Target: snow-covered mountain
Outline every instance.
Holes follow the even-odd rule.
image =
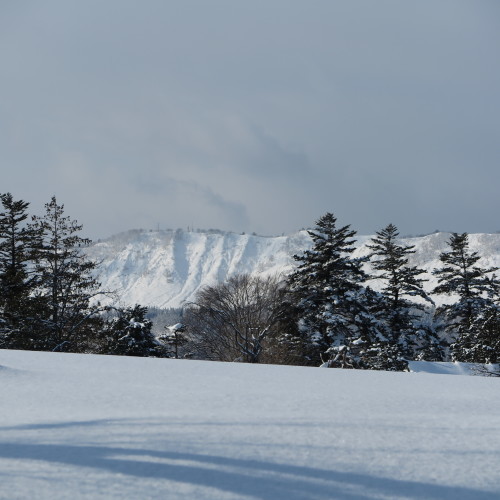
[[[305,231],[288,236],[274,237],[266,237],[217,231],[190,232],[181,230],[147,231],[133,230],[110,238],[95,244],[87,249],[90,257],[100,262],[98,277],[102,284],[102,289],[116,291],[121,303],[128,304],[140,303],[147,306],[168,307],[179,307],[186,302],[193,300],[195,294],[202,286],[224,280],[232,275],[240,273],[263,274],[288,273],[293,267],[293,255],[301,252],[310,245],[310,238]]]
[[[86,250],[90,257],[100,262],[98,277],[104,290],[115,291],[120,303],[162,307],[180,307],[185,303],[193,300],[196,293],[203,286],[225,280],[232,275],[242,273],[266,275],[279,273],[285,275],[293,269],[294,263],[293,255],[301,253],[312,245],[307,231],[301,231],[287,236],[269,237],[246,234],[238,234],[213,230],[203,231],[184,231],[180,229],[157,231],[134,230],[114,236],[94,244]],[[429,291],[436,283],[429,271],[440,266],[439,254],[447,249],[448,233],[435,233],[426,236],[402,239],[403,243],[415,245],[416,252],[412,257],[412,262],[429,272],[427,287]],[[477,251],[482,257],[480,265],[487,267],[494,266],[500,267],[500,234],[470,234],[470,250]],[[362,256],[368,253],[366,246],[371,236],[357,236],[355,256]],[[378,288],[375,280],[371,286]]]

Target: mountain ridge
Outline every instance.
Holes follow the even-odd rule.
[[[84,250],[90,258],[99,262],[98,277],[103,290],[115,290],[120,304],[129,305],[137,303],[161,308],[180,307],[193,300],[198,290],[204,286],[225,280],[235,274],[246,273],[264,276],[275,274],[287,275],[294,267],[293,254],[300,254],[311,246],[311,240],[307,230],[280,236],[261,236],[254,234],[241,234],[210,229],[192,231],[166,230],[132,230],[114,235],[92,244]],[[424,236],[400,238],[401,243],[415,245],[416,253],[410,256],[410,264],[419,266],[426,271],[426,288],[429,292],[436,285],[436,280],[430,273],[432,269],[440,267],[439,254],[448,248],[447,242],[451,233],[435,232]],[[500,267],[500,234],[472,233],[469,237],[470,251],[477,251],[481,258],[479,265],[486,267]],[[366,246],[373,235],[357,235],[353,257],[368,256],[369,250]],[[375,289],[381,287],[375,278],[368,283]],[[434,297],[437,303],[445,302],[447,297]]]

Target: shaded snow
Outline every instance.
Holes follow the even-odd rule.
[[[409,361],[409,368],[411,372],[418,373],[427,373],[449,375],[475,375],[476,373],[474,365],[470,363],[454,362],[438,362],[416,361]]]
[[[415,373],[394,373],[188,361],[12,351],[0,351],[0,401],[0,498],[37,499],[221,499],[303,500],[308,499],[492,499],[500,496],[500,401],[498,394],[500,379]]]
[[[312,244],[306,230],[287,236],[269,237],[213,231],[199,232],[167,231],[132,231],[118,235],[96,244],[87,249],[90,256],[102,263],[98,276],[104,290],[117,292],[117,296],[123,304],[130,305],[137,303],[148,306],[167,307],[178,307],[194,299],[195,293],[203,286],[222,281],[235,274],[246,273],[262,275],[279,274],[286,275],[294,268],[293,254],[300,254]],[[449,233],[435,233],[427,236],[403,239],[402,243],[415,245],[416,253],[410,257],[410,264],[417,265],[427,271],[425,278],[429,280],[425,287],[429,291],[437,284],[436,279],[429,273],[435,268],[440,266],[439,255],[448,248]],[[483,257],[479,264],[485,267],[500,266],[500,234],[471,234],[469,238],[471,251],[476,251]],[[370,236],[358,236],[354,256],[358,257],[368,255],[366,244],[370,240]],[[438,304],[450,299],[442,297],[433,297]],[[369,283],[376,290],[381,284],[374,280]]]

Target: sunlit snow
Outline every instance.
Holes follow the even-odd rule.
[[[300,254],[311,246],[311,240],[305,230],[288,236],[271,237],[215,231],[166,231],[132,231],[118,235],[98,243],[87,249],[89,256],[101,263],[98,273],[104,291],[115,291],[123,304],[132,305],[136,303],[148,306],[167,307],[179,307],[194,299],[196,292],[203,286],[222,281],[235,274],[244,273],[263,275],[280,274],[284,276],[291,271],[295,262],[292,255]],[[439,254],[448,249],[449,233],[435,233],[430,235],[402,240],[404,244],[415,245],[416,252],[410,258],[410,265],[417,265],[427,271],[423,277],[429,281],[424,285],[429,292],[437,284],[430,272],[440,266]],[[500,266],[500,234],[470,234],[470,251],[476,251],[484,258],[478,263],[484,267]],[[355,257],[366,256],[369,251],[366,246],[370,236],[357,236]],[[375,290],[381,286],[376,279],[369,283]],[[446,297],[434,297],[437,304],[445,301]]]
[[[179,360],[10,351],[2,350],[0,356],[0,498],[9,499],[236,499],[289,500],[314,499],[494,499],[500,497],[500,379],[420,373],[397,373],[221,363]]]

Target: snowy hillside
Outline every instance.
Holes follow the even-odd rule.
[[[263,237],[215,231],[199,232],[190,232],[179,230],[150,232],[144,231],[132,231],[118,235],[96,244],[88,249],[90,256],[102,263],[100,267],[99,277],[103,290],[115,290],[121,301],[126,304],[140,303],[148,306],[167,307],[179,307],[187,301],[193,300],[196,291],[202,286],[224,280],[233,274],[242,273],[272,274],[290,271],[293,264],[292,255],[300,252],[309,245],[309,237],[305,232],[279,237]]]
[[[413,499],[486,500],[500,498],[500,400],[497,395],[500,379],[420,373],[396,373],[174,360],[0,350],[0,499],[178,499],[248,500]]]
[[[310,245],[310,238],[305,230],[288,236],[270,237],[214,231],[197,232],[167,231],[132,231],[115,236],[95,244],[87,250],[91,257],[101,262],[99,277],[104,290],[115,290],[123,304],[139,304],[161,307],[180,307],[183,303],[193,300],[195,293],[200,287],[223,280],[235,273],[270,274],[290,272],[294,265],[293,254],[299,254]],[[447,249],[448,233],[437,233],[426,236],[402,240],[408,244],[414,244],[417,250],[412,262],[429,271],[439,265],[439,254]],[[500,234],[470,234],[470,247],[484,257],[480,263],[485,266],[500,266]],[[355,256],[367,255],[366,243],[371,237],[359,235]],[[429,274],[428,290],[436,283]],[[373,281],[372,286],[377,289],[377,283]]]

